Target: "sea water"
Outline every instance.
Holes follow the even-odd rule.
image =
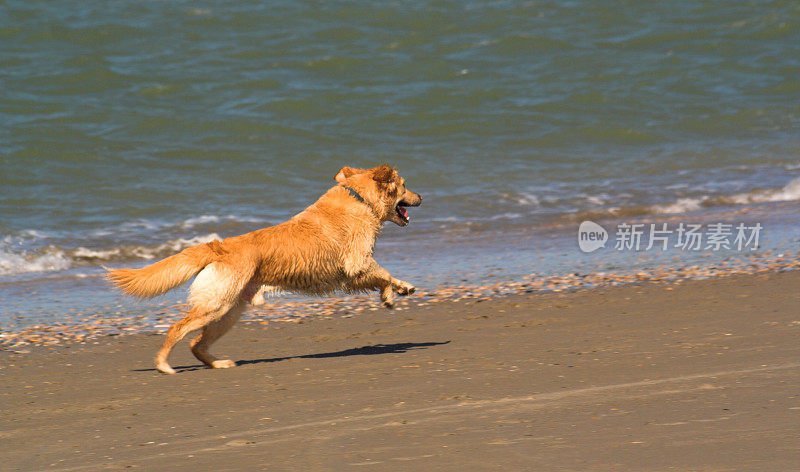
[[[341,166],[393,165],[426,200],[420,208],[412,208],[409,228],[386,227],[375,257],[398,277],[429,287],[601,270],[630,271],[657,264],[681,264],[749,257],[762,251],[796,258],[800,233],[800,160],[798,150],[800,75],[800,5],[795,1],[619,2],[565,1],[526,2],[440,1],[374,2],[324,2],[68,1],[56,2],[3,2],[0,14],[0,328],[61,319],[68,312],[105,314],[133,304],[104,283],[102,266],[142,266],[194,244],[245,232],[286,220],[322,195]],[[744,251],[615,250],[612,243],[592,254],[579,251],[577,229],[584,219],[602,224],[613,237],[618,224],[743,223],[762,225],[759,244]]]

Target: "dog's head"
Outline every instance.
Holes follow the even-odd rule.
[[[359,192],[371,205],[382,222],[391,221],[400,226],[406,226],[409,222],[409,216],[405,207],[421,205],[422,196],[409,190],[405,186],[405,180],[392,168],[385,164],[374,168],[366,169],[344,167],[335,175],[334,180]]]

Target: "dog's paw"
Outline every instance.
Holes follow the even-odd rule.
[[[383,302],[383,306],[389,309],[393,309],[395,306],[395,301],[393,300],[384,300]]]
[[[220,369],[236,367],[236,362],[228,359],[224,360],[216,360],[212,362],[211,367],[215,369]]]
[[[265,304],[265,299],[263,295],[263,291],[259,291],[251,298],[250,303],[254,306],[259,306]]]
[[[396,293],[403,296],[412,294],[416,291],[416,287],[406,282],[399,281],[393,285],[393,289],[394,289]]]
[[[175,374],[176,372],[175,370],[170,367],[169,364],[165,363],[157,363],[156,366],[157,370],[165,374]]]

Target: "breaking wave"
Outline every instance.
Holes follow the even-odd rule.
[[[659,214],[679,214],[692,212],[714,207],[790,201],[800,200],[800,178],[795,178],[782,188],[762,189],[730,195],[720,195],[716,196],[704,195],[693,197],[683,197],[668,203],[648,205],[641,205],[619,206],[583,211],[571,216],[579,219],[630,216],[639,216]]]
[[[668,214],[689,212],[698,210],[704,207],[709,207],[727,205],[737,205],[800,200],[800,178],[795,178],[783,187],[778,189],[762,189],[726,196],[702,196],[695,198],[682,198],[672,203],[664,205],[654,205],[650,207],[652,213],[659,214]]]
[[[15,251],[7,247],[0,246],[0,275],[12,275],[33,272],[49,272],[65,270],[75,267],[94,265],[112,262],[128,262],[138,260],[151,260],[166,257],[188,247],[221,238],[215,233],[189,238],[177,238],[155,246],[125,245],[101,249],[93,249],[82,247],[71,249],[50,245],[38,249],[27,251]]]

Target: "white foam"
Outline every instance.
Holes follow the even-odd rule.
[[[207,243],[216,239],[223,239],[216,233],[208,233],[210,234],[196,236],[188,239],[180,238],[169,241],[163,245],[159,246],[175,250],[180,250],[195,245]]]
[[[204,235],[197,236],[190,238],[180,238],[168,241],[160,245],[153,247],[145,247],[141,246],[135,248],[130,252],[137,257],[148,260],[152,260],[159,256],[163,256],[165,252],[177,252],[191,246],[202,244],[218,239],[222,239],[216,232]]]
[[[71,253],[73,257],[89,259],[98,259],[107,260],[119,255],[121,252],[120,248],[116,248],[105,250],[94,250],[83,247],[79,247]]]
[[[48,234],[37,230],[27,229],[14,234],[4,236],[0,243],[4,246],[22,246],[31,242],[45,240],[51,236]]]
[[[0,275],[8,275],[31,272],[44,272],[64,270],[71,266],[71,261],[62,250],[54,250],[48,251],[42,254],[16,253],[0,250]]]
[[[675,190],[688,188],[690,184],[684,183],[675,183],[677,184],[672,184],[665,187],[664,188],[671,190]]]
[[[540,199],[536,195],[529,193],[523,193],[515,199],[518,204],[523,205],[540,206]]]
[[[5,247],[0,247],[0,275],[9,275],[33,272],[51,272],[69,269],[75,266],[100,261],[128,260],[134,258],[149,260],[168,256],[188,247],[209,242],[216,239],[221,239],[217,232],[188,238],[181,238],[170,240],[162,244],[150,247],[140,246],[124,246],[105,249],[93,249],[82,247],[71,250],[50,246],[31,252],[9,249],[18,238],[6,237],[3,241]]]
[[[794,179],[788,183],[781,189],[760,190],[733,195],[730,199],[733,203],[740,204],[774,202],[800,200],[800,177]]]
[[[540,200],[535,194],[527,192],[522,192],[520,193],[505,193],[501,194],[502,198],[512,201],[520,205],[527,206],[540,206]]]
[[[200,224],[217,223],[222,220],[219,216],[211,215],[201,215],[201,216],[190,218],[182,222],[181,226],[186,227],[192,227]]]
[[[495,215],[487,219],[490,220],[513,219],[521,218],[523,215],[519,213],[511,212],[505,212],[507,213],[503,213]]]
[[[590,195],[585,197],[588,203],[592,205],[598,206],[602,205],[606,202],[605,201],[602,197],[603,196],[592,196]]]
[[[795,178],[780,189],[757,190],[728,196],[712,197],[705,195],[694,198],[681,198],[674,202],[666,204],[658,204],[650,207],[650,211],[655,214],[673,214],[697,211],[704,205],[717,205],[721,204],[736,205],[800,200],[800,178]]]
[[[212,215],[203,215],[190,218],[182,222],[180,226],[184,228],[189,228],[200,225],[207,224],[218,223],[226,221],[230,221],[242,223],[263,223],[264,220],[255,218],[238,216],[230,214],[222,216]]]
[[[31,243],[37,244],[51,236],[39,230],[27,229],[12,235],[5,235],[0,242],[0,275],[7,275],[31,272],[38,272],[58,270],[62,270],[70,267],[70,259],[61,249],[53,246],[46,246],[34,252],[30,250]]]
[[[444,217],[437,217],[429,218],[428,221],[429,222],[433,223],[444,222],[446,223],[457,222],[461,220],[460,218],[453,216],[448,216]]]
[[[699,210],[703,201],[707,200],[708,197],[704,196],[700,198],[682,198],[673,203],[658,205],[653,205],[651,208],[652,212],[656,214],[672,214],[689,212]]]
[[[46,239],[51,236],[44,232],[37,230],[28,229],[21,231],[20,235],[24,238],[42,239]]]
[[[153,231],[159,228],[164,226],[164,223],[157,222],[152,220],[142,219],[137,219],[139,220],[130,221],[120,224],[118,228],[119,230],[128,231],[136,231],[140,230]]]

